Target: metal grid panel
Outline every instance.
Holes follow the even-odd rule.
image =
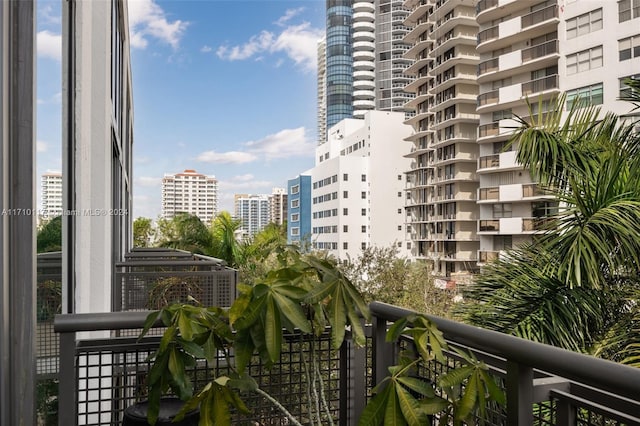
[[[158,339],[153,337],[137,343],[136,339],[124,338],[81,342],[76,355],[76,378],[78,385],[78,425],[120,425],[125,407],[146,398],[146,377],[151,365],[146,359],[157,347]],[[287,334],[283,344],[281,360],[268,371],[255,359],[248,369],[263,390],[273,396],[304,423],[309,423],[309,410],[308,395],[312,390],[307,388],[305,371],[313,366],[305,359],[313,349],[318,357],[317,371],[324,379],[322,383],[331,413],[336,422],[339,416],[339,391],[340,381],[339,354],[331,349],[329,336],[325,335],[313,342],[296,334]],[[272,404],[255,394],[242,394],[242,398],[252,411],[251,415],[235,414],[234,424],[243,424],[288,425],[288,421]],[[190,375],[195,387],[200,390],[210,379],[209,371],[213,371],[216,376],[228,374],[227,362],[221,355],[212,366],[200,359]],[[321,389],[318,381],[316,388]]]

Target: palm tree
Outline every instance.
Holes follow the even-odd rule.
[[[211,230],[212,238],[212,255],[226,261],[229,266],[236,267],[242,262],[243,253],[241,243],[237,240],[236,233],[240,228],[242,224],[240,220],[232,218],[229,212],[223,211],[216,216],[217,217],[213,220]]]
[[[162,219],[158,220],[158,239],[157,246],[184,250],[199,254],[212,255],[212,237],[207,227],[197,216],[186,213],[180,213],[170,219]]]
[[[562,117],[566,98],[558,99],[555,110],[545,114],[531,114],[532,122],[520,119],[521,125],[510,141],[518,146],[517,159],[543,186],[557,197],[561,209],[548,217],[546,232],[528,245],[517,248],[487,267],[465,294],[466,303],[459,310],[465,320],[478,325],[573,350],[591,353],[640,366],[640,310],[638,306],[640,251],[640,137],[634,130],[634,123],[628,123],[612,113],[603,114],[599,108],[574,102],[566,115]],[[628,100],[639,102],[639,85],[631,82],[632,89]]]

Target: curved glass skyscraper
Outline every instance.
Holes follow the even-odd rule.
[[[353,114],[353,65],[352,42],[352,23],[353,9],[351,0],[327,0],[326,57],[326,114],[327,120],[326,125],[327,129],[346,118],[351,118]]]

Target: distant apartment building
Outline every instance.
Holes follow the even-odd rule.
[[[62,178],[62,174],[58,172],[46,172],[41,177],[41,196],[42,208],[39,214],[43,220],[48,220],[63,214],[63,209]]]
[[[183,172],[176,174],[165,174],[162,180],[162,217],[167,218],[171,218],[180,213],[188,213],[197,216],[204,223],[209,225],[218,212],[218,180],[213,176],[208,176],[197,172],[194,170],[188,169]]]
[[[407,253],[404,224],[405,182],[404,173],[409,166],[410,160],[402,156],[406,145],[403,140],[410,132],[410,128],[403,124],[405,116],[402,112],[367,111],[362,120],[346,119],[329,129],[328,142],[316,148],[316,166],[309,171],[311,178],[311,243],[315,249],[326,250],[340,259],[357,258],[362,249],[371,246],[387,247],[396,244],[402,254]]]
[[[475,20],[475,5],[468,1],[431,1],[407,0],[404,5],[412,10],[404,23],[414,29],[404,37],[405,42],[414,44],[404,55],[415,62],[404,72],[416,79],[404,89],[416,94],[406,105],[415,109],[415,115],[406,122],[413,126],[413,132],[406,140],[413,143],[410,154],[412,161],[408,174],[407,225],[408,236],[413,241],[412,256],[417,259],[428,259],[433,262],[435,274],[448,277],[453,273],[477,272],[477,253],[479,246],[477,231],[478,208],[476,204],[478,177],[476,173],[478,154],[476,139],[478,120],[476,101],[478,95],[476,38],[478,25]]]
[[[327,103],[326,94],[326,75],[327,71],[326,60],[326,38],[322,38],[317,45],[317,128],[318,144],[323,143],[326,139],[326,101]]]
[[[288,180],[287,185],[288,198],[287,229],[287,238],[288,244],[300,244],[305,241],[310,242],[311,238],[311,177],[310,170],[299,175],[295,178]]]
[[[269,198],[270,210],[270,218],[272,222],[278,225],[283,225],[287,219],[287,190],[284,188],[273,188],[271,194]]]
[[[240,229],[240,238],[248,238],[253,236],[271,222],[271,206],[269,194],[234,194],[234,200],[235,212],[234,217],[242,221]]]

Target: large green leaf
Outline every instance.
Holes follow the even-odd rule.
[[[418,401],[405,389],[401,385],[397,385],[393,388],[396,390],[399,403],[405,421],[411,426],[421,426],[426,424],[427,419],[425,413],[419,409]]]
[[[398,398],[397,392],[395,388],[396,384],[391,382],[388,387],[391,387],[390,392],[386,402],[384,421],[384,426],[403,426],[407,424],[402,412]]]
[[[270,360],[274,363],[278,361],[280,355],[282,340],[282,328],[280,316],[280,311],[279,311],[275,301],[272,297],[268,296],[266,304],[265,326],[265,341]]]
[[[385,412],[388,398],[391,391],[391,388],[387,383],[381,391],[377,393],[370,399],[362,413],[358,422],[358,426],[376,426],[380,425],[385,417]]]
[[[433,387],[424,379],[413,377],[397,377],[396,380],[403,385],[415,392],[421,395],[432,399],[435,395]]]
[[[469,377],[474,371],[476,367],[472,365],[467,365],[450,370],[439,378],[438,384],[443,387],[451,387],[461,385],[463,381]]]
[[[281,313],[291,322],[294,327],[298,328],[305,333],[311,333],[312,330],[311,325],[307,319],[305,314],[300,304],[291,300],[287,296],[280,294],[278,290],[273,290],[273,297]]]

